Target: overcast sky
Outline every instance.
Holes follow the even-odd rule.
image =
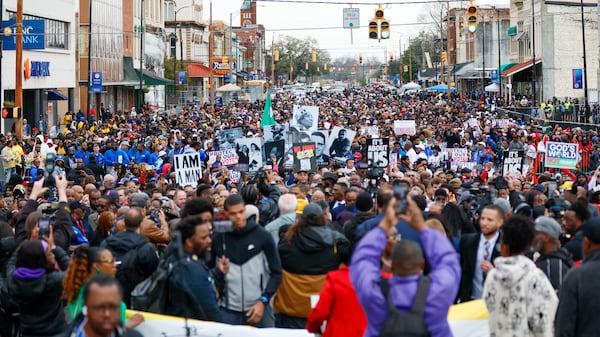
[[[346,56],[358,58],[359,53],[363,54],[365,59],[376,57],[381,60],[393,51],[397,57],[401,42],[403,50],[408,43],[409,37],[416,36],[422,29],[431,29],[432,25],[426,23],[431,20],[428,14],[427,4],[399,4],[383,5],[385,12],[385,17],[390,20],[392,26],[390,39],[379,42],[368,39],[367,22],[374,16],[375,5],[363,3],[373,3],[373,0],[350,0],[355,8],[360,8],[360,28],[353,30],[353,44],[351,44],[350,29],[343,29],[343,8],[349,8],[351,5],[297,3],[257,2],[257,15],[258,23],[263,24],[267,32],[268,46],[273,37],[277,40],[278,36],[287,35],[303,38],[310,36],[316,38],[321,49],[326,49],[334,59],[338,57]],[[230,13],[233,13],[233,25],[240,25],[239,10],[244,0],[213,0],[213,19],[229,22]],[[485,2],[478,1],[478,5],[490,4],[508,8],[509,2],[505,0],[489,0]],[[204,0],[204,16],[207,20],[209,16],[209,0]],[[468,1],[451,3],[451,7],[466,6]],[[321,0],[321,2],[334,1],[339,3],[339,0]],[[339,27],[334,29],[319,29],[319,28]],[[390,0],[395,3],[400,0]],[[315,0],[305,0],[309,2]]]

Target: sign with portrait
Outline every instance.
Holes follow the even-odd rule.
[[[311,142],[307,143],[297,143],[293,144],[294,160],[294,172],[305,171],[309,173],[312,173],[316,171],[317,167],[315,152],[315,144]]]

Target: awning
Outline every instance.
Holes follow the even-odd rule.
[[[513,36],[513,40],[516,41],[523,41],[528,39],[528,32],[526,31],[522,32],[520,32]]]
[[[144,85],[148,86],[165,85],[169,82],[173,82],[172,81],[161,77],[154,73],[144,69],[142,72]],[[139,76],[139,70],[135,69],[137,76]]]
[[[188,67],[188,75],[190,78],[203,77],[209,77],[210,75],[210,71],[209,67],[199,64],[189,64]]]
[[[531,67],[533,63],[533,59],[525,62],[516,65],[502,72],[501,76],[504,77],[511,77],[516,74]],[[541,60],[540,58],[535,60],[535,64],[538,64],[542,62],[542,58]]]
[[[124,81],[130,81],[135,82],[139,84],[139,76],[137,72],[135,70],[132,57],[123,57],[123,71],[124,75],[123,77]]]
[[[48,101],[67,100],[69,98],[57,90],[55,89],[48,89],[47,92],[48,96],[47,97]]]
[[[506,64],[502,64],[500,68],[500,73],[501,73],[510,68],[514,66],[515,65],[517,64],[515,63],[508,63]]]
[[[507,31],[508,35],[509,36],[513,36],[517,34],[517,26],[511,26],[510,28],[509,26],[508,33]]]

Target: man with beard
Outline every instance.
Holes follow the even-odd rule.
[[[539,258],[535,261],[536,266],[543,271],[550,281],[557,294],[568,272],[574,266],[570,252],[564,248],[561,248],[559,238],[562,232],[560,224],[553,218],[545,216],[541,216],[536,219],[534,224],[535,234],[533,244],[533,249],[541,254]]]
[[[223,256],[212,271],[206,265],[207,254],[211,251],[212,235],[211,231],[212,225],[212,211],[210,221],[203,212],[198,215],[188,216],[178,224],[177,229],[181,236],[181,242],[183,250],[182,265],[174,269],[170,279],[169,289],[180,289],[188,296],[167,296],[166,314],[170,315],[202,320],[222,321],[212,275],[222,280],[229,271],[229,259]]]

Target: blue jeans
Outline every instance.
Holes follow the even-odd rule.
[[[16,168],[14,167],[12,168],[8,168],[4,169],[5,179],[5,183],[9,184],[7,183],[9,182],[12,175],[15,174],[16,174]]]
[[[273,310],[271,306],[266,304],[262,319],[259,323],[248,323],[247,320],[246,312],[240,312],[234,311],[221,307],[220,309],[222,318],[224,323],[235,325],[250,325],[259,328],[274,328],[274,317]]]

